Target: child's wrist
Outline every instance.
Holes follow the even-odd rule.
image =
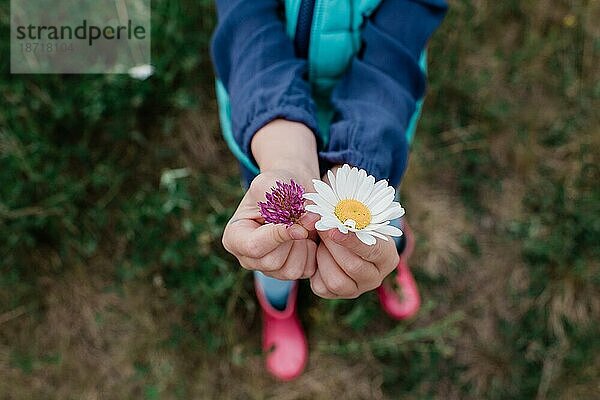
[[[278,119],[267,124],[256,133],[251,144],[252,153],[261,171],[276,170],[287,170],[306,178],[312,179],[319,177],[319,170],[316,139],[312,131],[301,123]]]
[[[314,168],[311,164],[307,164],[302,160],[280,160],[274,160],[274,161],[260,167],[261,173],[273,172],[277,174],[283,174],[294,179],[307,189],[312,187],[312,179],[320,179],[318,165]]]

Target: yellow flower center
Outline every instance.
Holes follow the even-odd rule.
[[[356,229],[362,229],[369,225],[371,221],[371,213],[367,206],[357,200],[351,199],[347,199],[339,201],[335,208],[334,213],[339,220],[344,224],[349,219],[350,219],[356,222]]]

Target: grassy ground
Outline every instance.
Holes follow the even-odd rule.
[[[0,122],[0,399],[342,399],[591,399],[600,398],[600,265],[600,204],[598,160],[600,137],[599,3],[593,1],[451,2],[451,12],[431,45],[430,91],[403,189],[407,212],[418,239],[412,265],[424,298],[424,308],[414,320],[396,325],[382,314],[372,292],[355,301],[317,300],[306,286],[301,291],[301,314],[309,336],[312,357],[305,375],[290,384],[275,383],[263,372],[259,343],[260,320],[249,277],[220,246],[221,229],[241,196],[235,162],[221,142],[205,50],[213,19],[210,3],[153,1],[154,59],[158,74],[145,83],[122,77],[9,76],[7,63],[2,63]],[[8,35],[8,6],[0,5],[0,28]],[[8,54],[8,42],[1,43],[2,54]],[[182,178],[172,171],[185,168]]]

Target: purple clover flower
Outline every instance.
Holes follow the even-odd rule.
[[[272,187],[271,192],[265,194],[267,202],[257,202],[261,214],[264,218],[266,223],[281,223],[289,226],[297,222],[306,211],[304,205],[304,188],[292,179],[289,184],[276,181],[277,187]]]

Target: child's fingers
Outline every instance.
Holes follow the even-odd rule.
[[[341,297],[333,293],[328,290],[320,274],[320,270],[318,268],[314,275],[310,279],[310,283],[312,291],[318,296],[327,299],[336,299]]]
[[[338,296],[345,298],[355,298],[359,293],[359,289],[357,283],[342,270],[335,260],[326,246],[322,244],[317,250],[317,255],[318,271],[328,291]]]
[[[289,254],[285,262],[278,270],[274,271],[268,275],[277,279],[286,280],[295,280],[301,277],[305,267],[307,249],[306,246],[306,241],[293,241]]]
[[[256,220],[245,218],[239,218],[235,213],[231,219],[225,227],[222,238],[223,247],[229,252],[235,255],[239,255],[239,237],[260,227],[261,226]]]
[[[337,264],[350,278],[356,282],[360,290],[371,290],[379,286],[381,282],[381,274],[378,268],[372,263],[362,258],[352,251],[341,245],[336,243],[329,239],[324,239],[323,243]]]
[[[375,244],[371,245],[366,245],[353,233],[344,234],[335,229],[331,229],[325,233],[325,237],[353,252],[365,260],[371,262],[377,266],[388,263],[389,261],[390,254],[395,254],[397,257],[397,252],[391,250],[396,248],[393,240],[386,241],[382,240],[377,240]]]
[[[315,227],[316,222],[321,218],[320,215],[308,212],[302,216],[299,223],[307,229],[309,233],[308,236],[309,239],[316,243],[318,242],[319,238],[318,232]]]
[[[239,261],[241,266],[249,270],[257,270],[265,273],[277,271],[285,264],[290,253],[292,246],[297,241],[290,241],[281,245],[274,250],[259,258],[255,258],[239,255],[236,256]]]
[[[295,224],[289,227],[281,224],[273,224],[259,225],[256,221],[250,220],[241,220],[229,224],[225,229],[223,243],[226,249],[235,255],[239,255],[252,258],[260,258],[272,251],[282,244],[292,240],[306,239],[308,236],[308,231],[302,226]]]
[[[302,274],[301,278],[310,278],[315,274],[317,266],[316,254],[317,248],[317,244],[311,240],[306,240],[307,252],[307,256],[303,276]]]

